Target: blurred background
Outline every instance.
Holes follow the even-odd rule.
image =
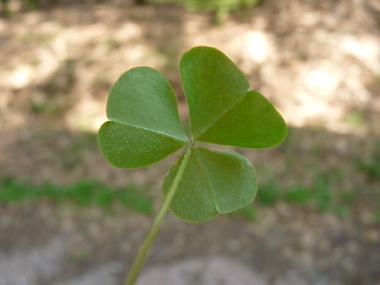
[[[232,59],[247,76],[253,89],[258,90],[274,104],[288,123],[289,135],[282,144],[272,149],[256,150],[229,148],[246,156],[255,166],[259,181],[258,196],[254,203],[235,213],[222,215],[206,223],[188,224],[168,214],[145,264],[140,284],[252,284],[256,285],[311,284],[380,285],[380,2],[376,0],[61,0],[1,0],[0,6],[0,285],[39,285],[50,284],[88,285],[121,284],[162,202],[161,185],[168,168],[182,155],[180,151],[151,166],[135,170],[122,170],[109,165],[98,150],[96,136],[99,127],[106,119],[105,109],[109,89],[121,74],[132,67],[144,65],[158,69],[167,77],[176,92],[181,118],[186,125],[188,121],[188,111],[180,80],[178,67],[180,55],[195,45],[215,46]]]

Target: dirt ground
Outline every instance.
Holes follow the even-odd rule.
[[[0,179],[10,178],[38,185],[46,181],[65,184],[84,179],[94,179],[113,186],[121,186],[133,183],[152,186],[146,194],[153,200],[156,213],[162,203],[161,184],[169,168],[182,153],[177,153],[152,166],[136,170],[117,169],[108,164],[97,148],[95,133],[106,119],[105,108],[109,89],[121,74],[132,67],[146,65],[160,70],[170,81],[177,95],[182,120],[188,123],[188,112],[179,77],[178,65],[181,54],[196,45],[213,46],[223,51],[246,73],[252,87],[265,95],[278,109],[290,127],[288,137],[280,146],[265,150],[232,149],[244,155],[255,165],[260,184],[275,183],[286,189],[301,184],[312,189],[317,178],[331,182],[329,190],[333,192],[350,191],[356,200],[350,205],[350,214],[340,217],[333,212],[320,213],[312,204],[302,207],[281,201],[271,206],[257,205],[257,221],[253,223],[223,215],[202,224],[185,223],[168,214],[144,267],[149,272],[162,265],[165,271],[182,264],[191,267],[192,261],[218,257],[235,262],[255,273],[259,281],[252,284],[313,284],[380,285],[380,224],[373,219],[373,214],[380,214],[380,178],[369,171],[360,169],[360,161],[380,168],[380,6],[377,0],[265,0],[253,11],[234,11],[223,26],[213,26],[210,12],[189,12],[180,7],[165,5],[136,6],[127,0],[98,5],[71,5],[33,12],[16,12],[11,20],[0,18]],[[32,201],[21,204],[0,204],[0,285],[120,284],[153,220],[153,216],[139,214],[116,206],[111,212],[92,207],[82,209],[70,204],[55,205],[48,201]],[[11,9],[19,9],[18,0],[13,0]]]

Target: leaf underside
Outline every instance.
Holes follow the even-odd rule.
[[[187,143],[187,139],[182,126],[179,116],[176,98],[173,90],[170,84],[162,74],[156,70],[148,67],[138,67],[130,70],[123,74],[111,89],[107,104],[107,115],[110,121],[104,123],[99,131],[98,140],[99,147],[105,157],[112,165],[122,168],[134,168],[146,166],[156,162],[175,152]]]
[[[181,59],[180,66],[181,77],[186,97],[188,102],[192,132],[194,141],[199,141],[254,149],[272,147],[278,144],[286,137],[287,131],[285,121],[269,101],[257,91],[248,91],[249,83],[246,77],[230,59],[218,50],[208,47],[196,47],[185,53]]]
[[[246,77],[230,59],[217,49],[202,46],[193,48],[184,54],[180,61],[180,73],[184,91],[188,102],[192,133],[194,138],[211,125],[214,121],[218,119],[222,113],[232,105],[240,98],[245,95],[249,88],[249,83]]]
[[[154,163],[177,151],[184,146],[186,142],[176,140],[169,136],[147,130],[144,129],[108,121],[102,125],[101,129],[99,130],[98,139],[99,148],[109,163],[120,168],[140,168]]]
[[[170,209],[174,215],[183,220],[190,222],[202,222],[213,218],[219,213],[227,213],[239,209],[253,201],[257,191],[257,181],[254,168],[250,162],[244,157],[234,152],[226,151],[221,152],[195,146],[192,150],[182,178],[172,202]],[[169,171],[163,183],[163,194],[165,198],[183,159],[183,155],[179,160]]]
[[[285,122],[281,116],[267,99],[259,93],[255,91],[249,91],[226,112],[211,126],[196,138],[197,141],[247,148],[259,149],[272,147],[280,143],[287,136],[287,130]]]
[[[120,123],[148,129],[160,133],[166,134],[183,141],[187,141],[179,116],[176,98],[173,90],[170,84],[164,76],[158,71],[149,67],[138,67],[129,70],[122,75],[111,89],[107,104],[107,117],[112,121]]]
[[[182,56],[180,64],[180,74],[186,98],[188,102],[193,141],[205,142],[247,148],[268,148],[278,144],[286,137],[287,131],[285,121],[270,102],[257,91],[249,91],[249,83],[246,77],[232,61],[219,50],[209,47],[195,47]],[[176,98],[171,86],[164,76],[156,70],[148,67],[136,67],[123,74],[111,89],[107,104],[107,116],[110,121],[104,123],[99,131],[98,138],[99,147],[104,156],[112,165],[122,168],[138,168],[152,164],[175,152],[188,143],[179,116]],[[200,222],[208,220],[220,213],[227,213],[243,207],[253,201],[257,191],[257,181],[254,167],[246,158],[234,152],[226,151],[216,151],[200,147],[193,147],[183,174],[170,207],[171,212],[183,221]],[[184,155],[170,169],[163,182],[163,195],[166,197],[180,166]]]

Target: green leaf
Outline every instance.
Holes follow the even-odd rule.
[[[272,147],[282,142],[287,134],[287,130],[285,122],[281,116],[267,99],[259,93],[255,91],[249,91],[246,95],[227,111],[211,126],[199,135],[195,140],[199,141],[245,148],[252,148],[256,149]]]
[[[192,150],[183,175],[171,204],[170,209],[174,215],[183,220],[190,222],[199,222],[208,220],[216,216],[217,214],[209,186],[196,152]],[[177,162],[177,163],[170,168],[169,172],[165,178],[163,184],[163,196],[166,197],[184,157],[184,154]]]
[[[248,91],[249,84],[245,76],[231,60],[218,50],[207,47],[196,47],[183,55],[180,65],[181,76],[186,97],[188,101],[193,138],[197,141],[248,148],[265,148],[272,147],[280,143],[287,136],[287,130],[285,122],[281,116],[269,101],[257,91]]]
[[[185,145],[185,142],[175,140],[170,137],[152,131],[134,127],[108,121],[109,122],[104,123],[99,131],[98,138],[99,148],[109,163],[120,168],[137,168],[146,166],[154,163],[173,153]]]
[[[112,121],[141,128],[150,130],[170,136],[182,141],[187,141],[179,116],[176,98],[173,90],[170,84],[160,72],[154,69],[147,67],[138,67],[129,70],[121,76],[111,89],[107,104],[107,117]]]
[[[199,147],[195,147],[191,152],[187,165],[170,208],[174,215],[185,221],[194,222],[200,222],[208,220],[214,217],[219,213],[226,213],[234,211],[252,202],[257,192],[257,181],[255,172],[251,163],[244,157],[234,152],[226,151],[221,152]],[[171,168],[163,183],[163,194],[165,198],[167,194],[184,156]]]
[[[217,120],[223,112],[231,107],[238,100],[246,94],[249,88],[249,83],[246,77],[232,61],[220,51],[214,48],[200,46],[193,48],[183,55],[180,62],[180,73],[184,91],[188,102],[193,139],[195,138]]]
[[[148,67],[138,67],[130,70],[123,74],[111,89],[107,104],[107,116],[111,121],[104,123],[99,131],[98,140],[99,147],[106,159],[112,164],[117,167],[124,168],[133,168],[142,167],[156,162],[160,160],[184,146],[187,140],[179,117],[177,103],[172,87],[163,75],[158,71]]]

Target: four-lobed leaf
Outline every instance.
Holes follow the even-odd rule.
[[[193,142],[204,142],[248,148],[268,148],[279,144],[287,134],[286,124],[281,116],[267,99],[256,91],[249,91],[249,83],[246,77],[230,59],[217,49],[203,46],[193,48],[182,56],[180,63],[181,80],[188,103]],[[142,167],[158,161],[181,148],[188,143],[179,117],[176,99],[172,87],[161,73],[149,67],[136,67],[124,73],[111,89],[107,104],[107,115],[110,121],[103,124],[99,132],[98,141],[102,153],[112,165],[122,168],[131,168]],[[170,208],[174,215],[188,222],[199,222],[208,220],[220,213],[227,213],[238,209],[252,202],[257,192],[257,180],[253,166],[246,158],[234,152],[226,151],[221,152],[191,145],[190,155]],[[163,183],[163,194],[165,198],[184,157],[184,156],[170,169]]]

